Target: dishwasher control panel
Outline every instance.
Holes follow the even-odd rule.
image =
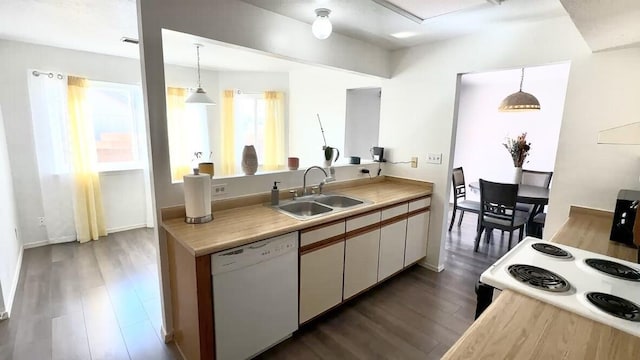
[[[229,271],[259,263],[298,249],[298,232],[293,232],[287,234],[259,241],[235,248],[215,253],[211,257],[211,270],[213,275],[220,273]]]

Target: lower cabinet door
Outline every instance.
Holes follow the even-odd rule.
[[[405,219],[394,223],[386,225],[381,228],[379,257],[378,282],[388,277],[403,268],[404,264],[405,246],[407,219]]]
[[[342,241],[330,246],[308,252],[300,257],[300,285],[299,322],[303,323],[342,302],[345,241]]]
[[[426,256],[430,211],[426,211],[412,216],[408,218],[406,240],[406,245],[404,265],[405,267],[413,263]]]
[[[347,299],[372,286],[377,282],[378,262],[380,238],[380,228],[346,239],[345,256],[344,283],[344,299]]]

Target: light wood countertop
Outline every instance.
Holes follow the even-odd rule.
[[[471,326],[445,355],[442,359],[608,359],[640,359],[640,338],[539,301],[506,289]],[[559,232],[555,234],[551,241],[634,262],[636,261],[637,250],[609,241],[609,235],[613,213],[573,207],[569,218]]]
[[[355,215],[394,204],[432,194],[432,183],[386,177],[374,180],[347,182],[340,184],[329,184],[324,192],[336,193],[367,200],[370,204],[353,208],[317,218],[301,221],[281,213],[264,203],[258,203],[248,200],[249,205],[216,210],[216,201],[213,205],[214,221],[203,224],[185,224],[183,217],[173,217],[163,220],[162,227],[180,243],[194,256],[201,256],[224,250],[256,241]],[[268,199],[264,194],[257,197],[261,199]],[[179,214],[179,211],[171,210],[170,212]]]

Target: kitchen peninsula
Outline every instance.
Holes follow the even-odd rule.
[[[451,349],[445,354],[444,359],[628,359],[638,359],[640,355],[640,338],[605,325],[509,290],[504,290],[498,297],[472,325]],[[608,240],[613,214],[608,212],[577,207],[572,207],[569,218],[559,232],[554,235],[551,241],[629,261],[635,262],[637,250]]]
[[[295,235],[299,245],[300,262],[298,268],[293,268],[300,276],[299,309],[293,309],[300,324],[307,322],[418,262],[426,255],[426,250],[432,187],[430,183],[390,177],[372,178],[328,184],[324,190],[365,200],[363,205],[303,221],[297,220],[266,205],[269,201],[269,193],[219,201],[213,204],[213,222],[195,225],[184,223],[184,207],[165,208],[162,212],[162,226],[166,234],[173,321],[173,337],[185,359],[212,359],[216,353],[215,337],[214,288],[212,284],[212,254],[271,238]]]

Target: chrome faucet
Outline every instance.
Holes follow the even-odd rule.
[[[320,193],[322,193],[322,186],[327,183],[334,181],[335,179],[334,177],[329,175],[322,167],[316,166],[311,166],[305,170],[303,177],[303,182],[302,195],[308,195],[307,189],[306,186],[306,177],[309,171],[314,168],[319,170],[322,171],[325,176],[325,179],[321,182],[319,186],[320,188]],[[331,175],[333,175],[334,171],[331,167],[330,170]]]

